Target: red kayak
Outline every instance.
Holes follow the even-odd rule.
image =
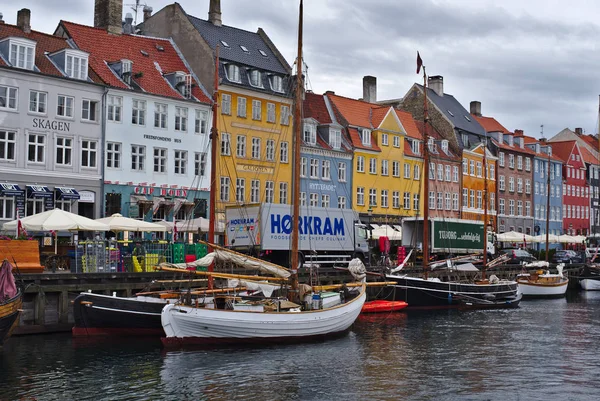
[[[409,305],[403,301],[394,301],[378,300],[366,302],[365,303],[362,308],[361,313],[380,313],[393,312],[398,311],[407,307]]]

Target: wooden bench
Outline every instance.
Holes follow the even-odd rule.
[[[8,259],[11,264],[15,264],[16,261],[15,271],[17,268],[22,273],[42,273],[44,269],[40,262],[39,244],[37,240],[0,240],[0,260]]]

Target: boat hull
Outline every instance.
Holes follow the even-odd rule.
[[[532,282],[527,280],[517,280],[518,284],[518,290],[524,297],[539,298],[544,298],[561,297],[565,296],[568,286],[568,279],[565,279],[559,283],[552,284]]]
[[[471,304],[476,304],[478,309],[485,309],[487,304],[490,309],[515,307],[518,287],[516,282],[501,282],[497,284],[470,284],[454,282],[447,282],[428,280],[414,277],[387,275],[385,280],[397,282],[390,287],[385,295],[386,300],[403,301],[407,303],[406,311],[445,309],[464,309]]]
[[[185,344],[200,345],[257,343],[302,342],[328,338],[345,333],[356,320],[366,299],[366,293],[363,285],[360,295],[347,303],[323,310],[296,312],[254,312],[198,308],[175,305],[166,305],[162,312],[162,323],[166,336],[162,340],[165,347],[177,347]]]
[[[361,313],[388,313],[402,310],[408,306],[406,302],[400,301],[375,300],[364,303]]]
[[[73,336],[163,336],[164,332],[161,323],[161,311],[167,302],[150,300],[143,298],[133,298],[113,297],[99,294],[87,293],[82,293],[74,300],[73,309],[75,324],[72,330]]]
[[[585,278],[580,280],[580,284],[583,290],[590,291],[600,291],[600,277],[598,278]]]
[[[8,300],[0,305],[0,345],[1,347],[10,336],[15,327],[17,326],[22,306],[22,293],[19,291],[16,296]]]

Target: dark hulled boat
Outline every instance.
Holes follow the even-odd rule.
[[[11,333],[18,323],[18,319],[20,315],[22,304],[22,291],[16,286],[12,271],[12,266],[8,260],[4,260],[0,268],[0,347],[10,337]]]

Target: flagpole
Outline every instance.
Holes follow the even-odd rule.
[[[429,207],[428,203],[429,191],[429,168],[428,129],[427,124],[429,119],[428,114],[427,91],[427,79],[426,70],[418,51],[417,54],[417,75],[419,72],[422,66],[423,70],[424,106],[423,111],[424,133],[423,143],[424,155],[423,178],[423,194],[424,196],[422,200],[424,206],[423,209],[423,271],[424,277],[426,280],[428,276],[429,260]]]

